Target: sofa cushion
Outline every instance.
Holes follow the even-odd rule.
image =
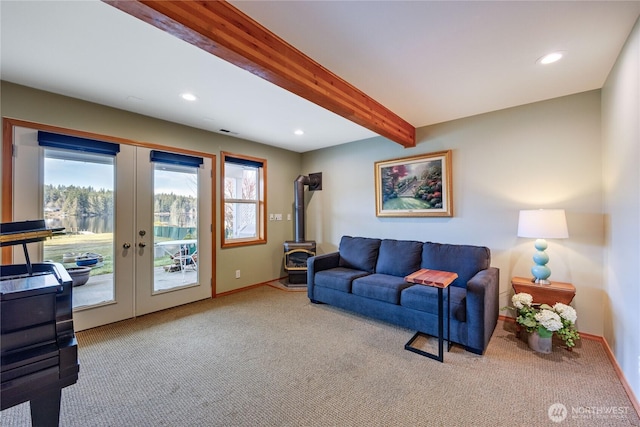
[[[381,241],[375,272],[377,273],[403,277],[408,275],[420,269],[421,259],[423,248],[423,243],[415,241],[386,239]]]
[[[400,304],[400,292],[412,284],[403,281],[403,277],[400,277],[376,273],[353,280],[351,293],[353,294],[394,304]]]
[[[365,271],[370,273],[374,272],[381,240],[380,239],[357,237],[343,236],[339,246],[340,257],[339,266],[352,269]]]
[[[421,285],[414,285],[403,290],[401,294],[400,305],[409,308],[438,315],[438,292],[436,287]],[[466,290],[459,287],[450,287],[451,303],[451,313],[450,318],[455,319],[461,322],[466,322]],[[446,317],[447,309],[447,297],[448,293],[447,289],[443,289],[444,312]]]
[[[423,245],[422,261],[421,268],[433,269],[458,273],[458,278],[450,285],[456,287],[461,287],[465,288],[468,281],[476,274],[480,271],[489,268],[490,264],[490,250],[484,247],[465,245],[441,244],[437,243],[427,242]]]
[[[357,278],[368,275],[369,273],[359,270],[355,270],[341,267],[320,271],[315,274],[315,286],[324,287],[350,293],[352,285],[352,281]]]

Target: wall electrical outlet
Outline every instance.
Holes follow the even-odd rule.
[[[282,214],[275,214],[275,220],[277,221],[281,221],[282,219]]]
[[[270,214],[269,215],[269,220],[272,221],[275,219],[275,215],[272,213]]]
[[[236,270],[235,273],[235,278],[238,279],[241,277],[241,272],[240,270]]]

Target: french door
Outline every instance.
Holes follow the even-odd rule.
[[[73,289],[74,324],[78,331],[210,297],[212,290],[212,175],[213,159],[124,144],[107,144],[106,151],[95,150],[97,142],[63,136],[63,143],[56,142],[56,135],[27,128],[14,127],[13,190],[13,221],[43,218],[52,226],[64,226],[66,234],[29,246],[32,260],[49,260],[62,263],[72,276],[89,270],[89,279],[83,284],[76,284]],[[22,263],[21,250],[13,253],[14,263]]]

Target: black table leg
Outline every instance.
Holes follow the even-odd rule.
[[[444,323],[443,316],[443,289],[438,287],[438,348],[438,360],[443,363],[443,342],[444,338],[443,323]]]
[[[447,305],[447,341],[448,345],[447,348],[447,352],[449,352],[451,347],[450,330],[450,321],[451,317],[450,308],[450,304],[451,300],[450,295],[450,287],[447,287],[447,296],[448,300]]]
[[[429,335],[421,332],[416,332],[412,338],[405,344],[405,349],[421,355],[427,357],[431,358],[440,362],[443,362],[444,345],[444,341],[443,296],[443,289],[438,286],[438,354],[429,353],[412,346],[413,341],[419,336],[426,337]],[[447,351],[450,351],[451,346],[450,333],[450,288],[447,286],[447,295],[448,299],[447,306]]]
[[[59,422],[61,395],[61,389],[58,388],[44,393],[35,398],[31,399],[30,404],[32,427],[58,427]]]

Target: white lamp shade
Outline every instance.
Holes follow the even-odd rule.
[[[563,209],[540,209],[538,210],[521,210],[519,214],[518,231],[517,236],[520,237],[541,239],[554,238],[569,238],[565,212]]]

